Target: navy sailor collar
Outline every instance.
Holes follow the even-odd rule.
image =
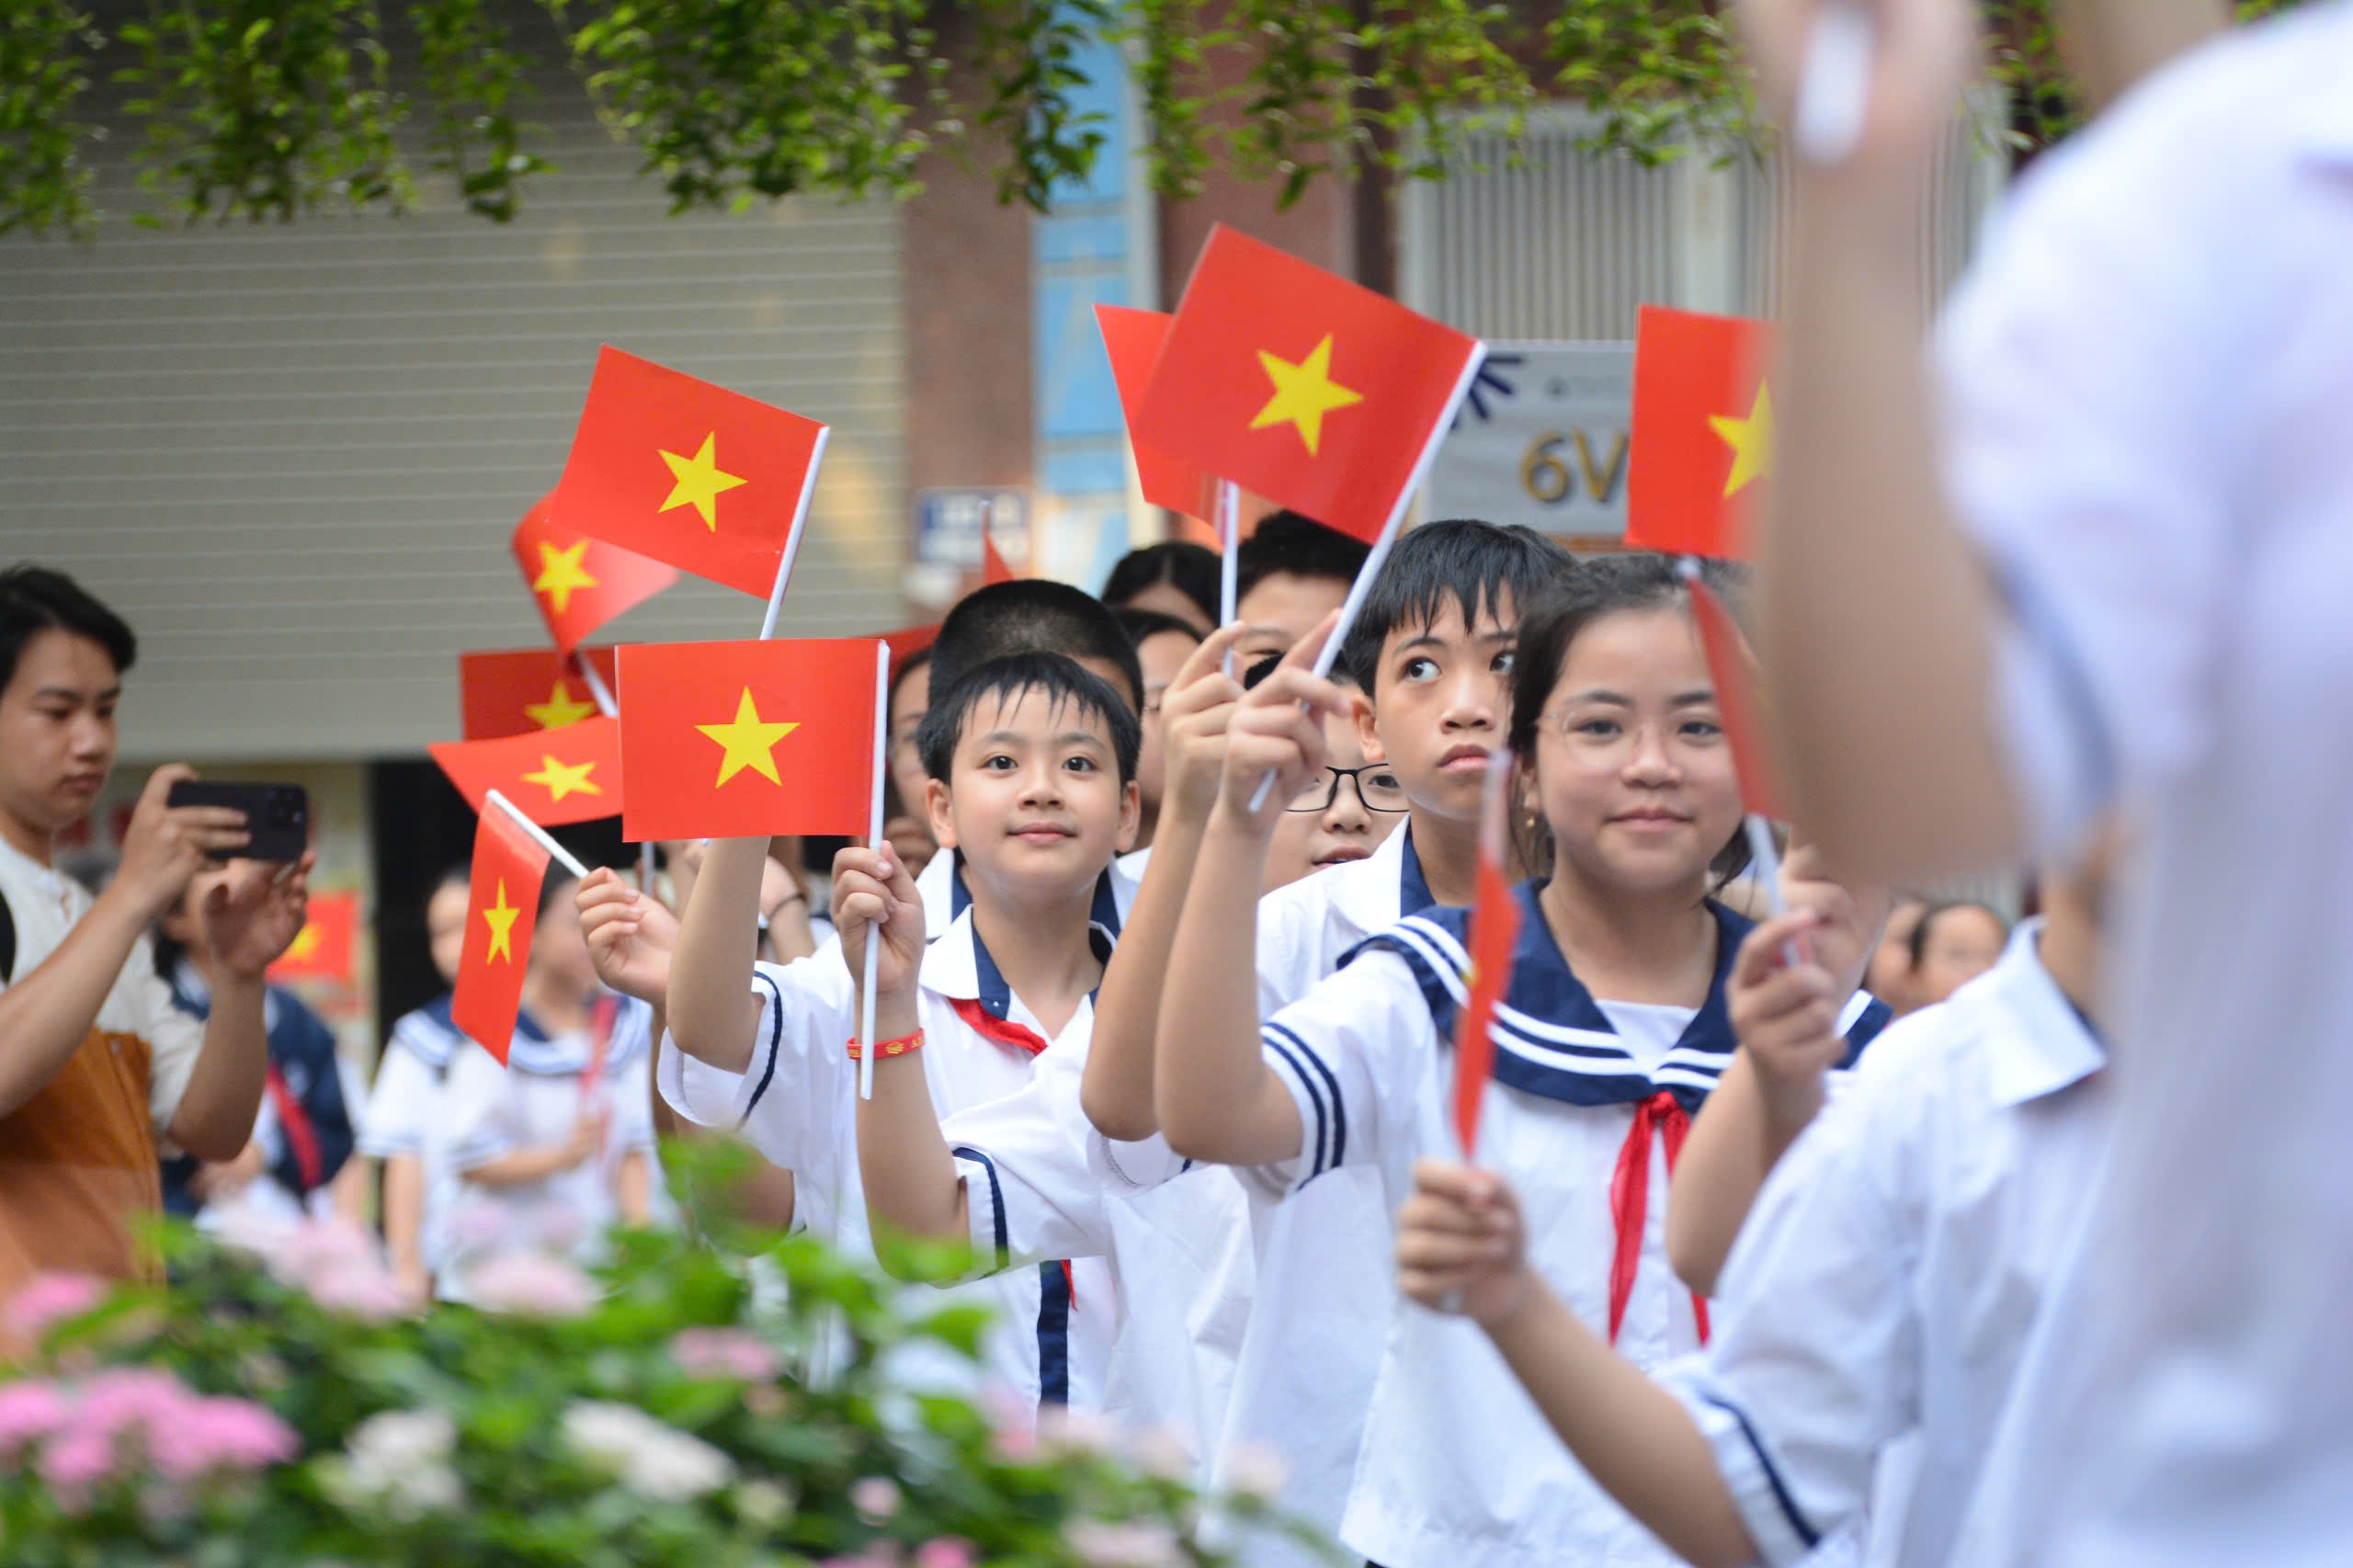
[[[1639,1102],[1664,1089],[1695,1111],[1731,1061],[1736,1043],[1729,1015],[1726,986],[1737,951],[1755,924],[1711,899],[1708,906],[1717,924],[1717,951],[1709,994],[1654,1075],[1643,1073],[1599,1005],[1571,971],[1537,900],[1544,883],[1531,880],[1514,891],[1523,911],[1511,979],[1493,1018],[1494,1079],[1510,1087],[1572,1105],[1595,1106]],[[1430,907],[1348,950],[1342,967],[1368,949],[1392,950],[1407,961],[1441,1040],[1450,1048],[1458,1010],[1466,997],[1468,909]],[[1889,1018],[1885,1006],[1873,1001],[1847,1012],[1848,1064]]]

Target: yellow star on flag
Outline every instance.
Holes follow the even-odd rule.
[[[522,781],[541,785],[551,792],[551,803],[559,802],[574,792],[602,795],[602,789],[587,777],[596,765],[594,758],[574,766],[562,763],[553,755],[543,754],[543,766],[541,771],[522,775]]]
[[[492,931],[485,961],[513,960],[511,943],[512,929],[520,912],[518,907],[508,904],[502,877],[497,883],[494,905],[481,912]]]
[[[307,960],[315,954],[323,939],[318,926],[307,922],[299,931],[283,956],[286,960],[297,962]]]
[[[1755,481],[1771,476],[1774,422],[1768,384],[1760,382],[1751,411],[1745,419],[1724,415],[1709,417],[1711,428],[1732,448],[1735,458],[1722,494],[1729,498]]]
[[[555,614],[567,614],[572,592],[598,585],[598,581],[585,571],[584,557],[590,541],[584,540],[563,551],[543,540],[538,544],[542,568],[531,585],[534,592],[547,594]]]
[[[541,729],[554,729],[580,721],[597,711],[594,703],[573,698],[565,682],[559,677],[547,701],[540,703],[526,703],[524,712]]]
[[[1328,333],[1302,362],[1292,363],[1262,349],[1257,356],[1275,390],[1271,398],[1252,420],[1249,429],[1256,430],[1284,423],[1293,423],[1310,456],[1318,455],[1323,418],[1326,413],[1362,403],[1362,394],[1332,381],[1328,372],[1335,337]]]
[[[665,512],[682,506],[693,506],[710,530],[716,532],[716,496],[747,483],[745,478],[722,472],[716,465],[714,430],[691,459],[663,449],[656,449],[671,471],[676,483],[659,511]]]
[[[724,785],[736,774],[749,768],[774,783],[782,783],[773,755],[774,746],[800,725],[795,722],[763,722],[747,686],[743,689],[733,721],[724,724],[697,724],[699,732],[723,746],[723,754],[714,788]]]

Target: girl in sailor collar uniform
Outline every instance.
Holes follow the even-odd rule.
[[[1552,871],[1520,889],[1524,921],[1513,978],[1498,1015],[1480,1155],[1523,1195],[1533,1266],[1571,1308],[1639,1365],[1657,1365],[1703,1341],[1707,1306],[1676,1281],[1663,1251],[1666,1180],[1688,1119],[1733,1053],[1724,978],[1750,925],[1709,897],[1745,863],[1738,789],[1683,590],[1665,559],[1631,555],[1591,562],[1521,617],[1509,732]],[[1454,1153],[1446,1120],[1455,1012],[1463,998],[1465,912],[1432,908],[1370,938],[1347,956],[1340,971],[1266,1021],[1256,1050],[1228,1050],[1232,1021],[1211,1012],[1249,1007],[1248,996],[1171,995],[1164,1005],[1160,1119],[1178,1153],[1246,1167],[1252,1178],[1290,1192],[1352,1165],[1377,1169],[1392,1210],[1410,1195],[1415,1160]],[[1402,1302],[1394,1311],[1339,1535],[1349,1549],[1390,1568],[1654,1564],[1672,1561],[1561,1449],[1503,1360],[1475,1328]],[[1251,708],[1229,730],[1222,813],[1266,830],[1272,812],[1245,810],[1257,778],[1276,771],[1275,801],[1321,763],[1319,717],[1339,694],[1295,667],[1277,674],[1306,709]],[[1249,922],[1186,922],[1177,950],[1232,944],[1235,968],[1249,962]],[[1859,1047],[1885,1013],[1859,997],[1840,1019]]]

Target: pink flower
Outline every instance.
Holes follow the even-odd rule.
[[[694,1328],[680,1332],[670,1344],[670,1355],[679,1367],[694,1378],[765,1383],[778,1377],[783,1369],[780,1358],[769,1346],[746,1331],[724,1328]]]
[[[833,1557],[823,1561],[819,1568],[898,1568],[900,1558],[895,1545],[886,1540],[870,1544],[855,1555]]]
[[[5,1325],[9,1334],[25,1342],[38,1343],[51,1328],[87,1313],[103,1301],[107,1287],[94,1277],[74,1273],[47,1272],[36,1275],[11,1298],[6,1310]]]
[[[135,1429],[169,1426],[179,1419],[191,1394],[178,1380],[166,1372],[141,1367],[117,1367],[99,1371],[82,1385],[71,1414],[70,1426],[74,1431],[92,1433],[108,1439]]]
[[[1226,1489],[1238,1495],[1264,1502],[1274,1500],[1289,1483],[1289,1465],[1282,1452],[1271,1444],[1247,1438],[1230,1447],[1224,1454],[1220,1479]]]
[[[191,1480],[222,1471],[252,1471],[291,1460],[300,1449],[295,1434],[270,1411],[248,1402],[228,1397],[189,1398],[173,1422],[151,1424],[147,1431],[148,1452],[157,1472],[171,1480]]]
[[[43,1449],[38,1469],[44,1483],[66,1498],[84,1498],[91,1489],[111,1478],[116,1473],[118,1458],[114,1444],[97,1432],[78,1428],[55,1438]]]
[[[1149,1522],[1117,1523],[1084,1519],[1073,1521],[1064,1528],[1064,1539],[1075,1556],[1089,1568],[1178,1568],[1184,1558],[1175,1534],[1165,1526]]]
[[[575,1317],[585,1313],[597,1301],[597,1288],[587,1276],[568,1260],[531,1252],[501,1253],[474,1267],[467,1274],[465,1283],[474,1302],[485,1310],[512,1315],[551,1319]]]
[[[308,1292],[320,1307],[343,1316],[369,1323],[383,1323],[409,1314],[416,1305],[396,1275],[371,1261],[358,1267],[331,1273],[308,1282]]]
[[[913,1568],[974,1568],[978,1562],[978,1552],[972,1543],[961,1538],[944,1537],[932,1539],[916,1549],[913,1558]]]
[[[849,1499],[858,1514],[870,1524],[879,1524],[895,1516],[902,1506],[903,1494],[894,1482],[883,1477],[869,1477],[854,1483],[849,1491]]]
[[[68,1417],[68,1406],[57,1389],[46,1382],[31,1380],[0,1383],[0,1463],[10,1463],[28,1442],[46,1437],[62,1427]]]

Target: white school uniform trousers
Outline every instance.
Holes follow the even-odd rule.
[[[1627,1038],[1569,971],[1529,884],[1518,890],[1524,918],[1511,981],[1493,1029],[1496,1056],[1483,1113],[1479,1157],[1518,1188],[1527,1221],[1529,1261],[1572,1310],[1604,1334],[1636,1365],[1651,1369],[1699,1345],[1702,1307],[1675,1278],[1665,1256],[1668,1150],[1733,1052],[1724,982],[1749,923],[1720,906],[1717,974],[1705,1006],[1682,1012],[1680,1030],[1650,1045]],[[1394,1301],[1339,1539],[1383,1568],[1661,1568],[1672,1557],[1576,1467],[1480,1329]],[[1449,1118],[1453,1017],[1463,996],[1465,910],[1431,909],[1368,941],[1332,976],[1264,1025],[1265,1057],[1297,1099],[1303,1142],[1296,1157],[1251,1175],[1282,1191],[1311,1191],[1317,1179],[1355,1167],[1374,1172],[1391,1215],[1411,1193],[1415,1160],[1454,1153]],[[1886,1008],[1858,994],[1841,1020],[1857,1050],[1885,1022]],[[1616,1191],[1627,1193],[1628,1273],[1613,1269],[1622,1221],[1612,1210]],[[1652,1007],[1625,1017],[1651,1035],[1667,1010]]]
[[[794,1174],[794,1221],[852,1257],[872,1258],[873,1250],[856,1142],[858,1067],[846,1050],[856,1032],[857,983],[837,953],[824,952],[783,966],[756,964],[753,990],[760,1004],[750,1062],[741,1074],[714,1068],[684,1054],[665,1033],[656,1071],[659,1092],[681,1114],[704,1126],[734,1131],[767,1159]],[[951,1294],[991,1305],[998,1319],[984,1346],[983,1374],[1028,1415],[1042,1402],[1091,1410],[1101,1407],[1111,1335],[1111,1275],[1100,1259],[1085,1259],[1008,1271],[956,1289]],[[1011,1094],[1029,1084],[1039,1057],[992,1037],[966,1017],[975,1007],[992,1018],[1042,1034],[1039,1020],[1012,992],[974,931],[968,909],[927,946],[917,977],[917,1015],[926,1043],[917,1057],[940,1117]],[[1082,1047],[1093,1026],[1090,1000],[1047,1048]],[[1108,954],[1111,933],[1098,925],[1096,938]]]
[[[358,1152],[378,1161],[407,1156],[419,1162],[424,1189],[419,1240],[421,1259],[426,1270],[438,1273],[446,1266],[446,1221],[458,1187],[447,1158],[447,1123],[441,1112],[442,1093],[451,1063],[460,1048],[471,1045],[451,1019],[452,994],[446,994],[398,1018],[382,1051],[358,1129]]]
[[[2117,1051],[2115,1151],[2090,1199],[2084,1253],[2049,1303],[1957,1562],[2042,1567],[2353,1563],[2353,1337],[2346,1330],[2353,1290],[2353,977],[2344,913],[2353,877],[2353,616],[2346,612],[2353,569],[2353,4],[2334,0],[2229,36],[2158,75],[2032,171],[1948,321],[1941,362],[1949,494],[2009,598],[1998,715],[2040,847],[2061,851],[2098,806],[2120,803],[2136,819],[2136,888],[2120,902],[2103,1017]]]
[[[438,1288],[444,1299],[469,1300],[466,1269],[501,1252],[531,1246],[590,1262],[601,1255],[604,1233],[620,1219],[614,1181],[622,1158],[633,1152],[652,1158],[654,1142],[649,1086],[651,1008],[635,999],[608,995],[601,1005],[610,1009],[606,1066],[595,1096],[608,1122],[601,1155],[528,1183],[493,1187],[468,1181],[466,1172],[511,1153],[566,1143],[584,1108],[584,1080],[594,1052],[593,1030],[550,1037],[528,1014],[520,1014],[506,1065],[469,1040],[454,1053],[442,1086],[438,1114],[445,1129],[442,1151],[455,1187],[442,1228],[443,1270]],[[649,1190],[659,1187],[658,1173],[649,1172]]]
[[[1997,966],[1937,1006],[1892,1025],[1772,1174],[1744,1225],[1719,1286],[1719,1332],[1708,1349],[1664,1376],[1702,1426],[1763,1561],[1779,1568],[1870,1514],[1866,1560],[1881,1568],[1937,1568],[1961,1528],[2036,1313],[2077,1240],[2088,1182],[2106,1146],[2113,1109],[2101,1046],[2038,958],[2039,921],[2020,926]],[[1874,1488],[1875,1460],[1899,1441],[1907,1449],[1904,1486]]]

